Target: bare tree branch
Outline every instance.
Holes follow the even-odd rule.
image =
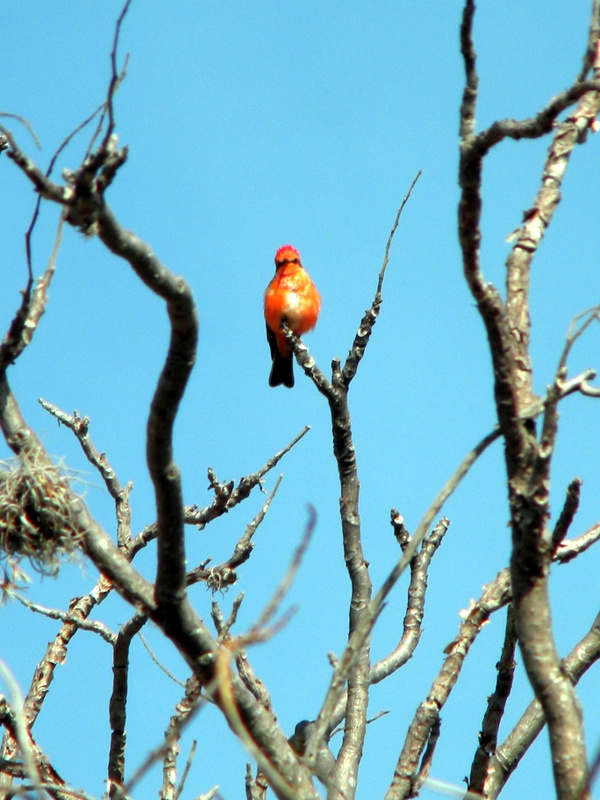
[[[16,593],[11,593],[16,600],[31,611],[55,620],[59,620],[65,623],[73,623],[79,629],[95,633],[97,634],[109,644],[114,645],[117,636],[102,623],[79,618],[72,613],[45,607],[29,601],[24,597]]]
[[[103,145],[105,147],[112,135],[115,127],[115,121],[113,105],[113,100],[120,83],[124,80],[128,57],[126,57],[124,65],[119,71],[117,68],[117,52],[122,24],[131,4],[131,0],[126,0],[122,9],[116,22],[113,40],[113,44],[110,56],[111,64],[111,76],[108,89],[106,102],[105,106],[108,114],[108,124]]]
[[[421,634],[421,625],[424,613],[428,569],[432,558],[440,545],[449,525],[449,519],[443,518],[423,541],[421,548],[412,558],[410,564],[411,577],[409,583],[407,605],[401,638],[395,648],[384,657],[372,665],[369,678],[369,685],[373,685],[384,680],[404,665],[412,656],[420,640]],[[346,692],[343,692],[338,700],[329,724],[329,731],[338,726],[343,719],[346,702]],[[399,514],[392,509],[392,525],[396,527]],[[405,548],[408,544],[410,538],[406,532]]]
[[[535,699],[530,704],[519,721],[505,740],[496,750],[490,759],[482,791],[483,795],[491,800],[495,799],[529,747],[543,728],[545,723],[544,713],[539,700]],[[600,657],[600,613],[596,618],[590,630],[562,662],[562,668],[573,684],[577,683],[581,677]],[[585,786],[577,790],[586,792]]]
[[[414,777],[412,784],[414,793],[418,793],[423,785],[427,781],[436,747],[439,739],[441,726],[441,720],[438,715],[431,728],[417,774]]]
[[[571,560],[600,540],[600,522],[597,523],[580,536],[573,540],[562,540],[553,555],[553,560],[563,564]]]
[[[410,562],[411,575],[408,590],[408,602],[403,624],[403,632],[399,643],[390,654],[373,665],[371,672],[371,683],[376,684],[405,664],[412,655],[420,639],[425,606],[425,595],[427,587],[427,572],[433,556],[441,544],[450,523],[447,518],[443,518],[424,539],[420,549]]]
[[[187,682],[184,696],[176,706],[175,713],[170,719],[168,727],[165,733],[165,753],[163,759],[163,779],[161,791],[161,800],[177,800],[182,790],[191,763],[190,758],[178,788],[176,782],[176,764],[179,751],[179,739],[183,728],[192,713],[199,708],[198,703],[202,703],[201,685],[194,675]],[[196,745],[189,754],[191,759]]]
[[[582,482],[578,477],[572,480],[567,489],[565,501],[563,508],[555,525],[551,540],[551,546],[553,555],[567,534],[579,506],[579,501]]]
[[[476,110],[478,87],[478,76],[476,66],[476,54],[473,41],[472,32],[475,4],[474,0],[466,0],[463,10],[460,32],[460,47],[465,69],[465,85],[460,112],[460,138],[464,141],[471,138],[475,133]]]
[[[476,84],[475,62],[471,32],[475,3],[467,0],[464,10],[462,36],[466,87],[461,115],[459,234],[465,277],[485,324],[494,368],[496,405],[499,425],[506,444],[505,451],[513,541],[511,564],[513,595],[519,642],[529,680],[543,705],[550,736],[555,782],[559,800],[578,799],[587,781],[587,765],[579,705],[570,682],[563,676],[553,638],[548,596],[547,577],[551,550],[547,528],[550,466],[557,430],[557,405],[566,373],[560,368],[547,395],[540,441],[536,439],[534,426],[519,416],[533,400],[529,351],[529,273],[531,262],[560,198],[559,189],[574,146],[581,141],[600,108],[600,39],[596,40],[592,65],[595,82],[578,83],[551,101],[535,118],[519,123],[503,120],[479,134],[474,135],[474,95],[472,89]],[[556,130],[545,165],[541,185],[531,210],[526,214],[507,264],[507,297],[504,305],[496,289],[484,280],[479,264],[482,160],[491,147],[506,137],[537,137],[550,130],[556,115],[578,100],[578,106]]]
[[[217,481],[213,471],[209,470],[210,487],[215,493],[215,497],[210,506],[199,509],[195,506],[187,506],[184,510],[184,520],[186,524],[196,525],[201,529],[210,522],[233,508],[249,496],[253,488],[261,485],[262,479],[281,459],[310,429],[307,425],[292,441],[273,456],[257,471],[240,479],[238,485],[234,488],[232,483],[222,484]],[[146,528],[132,540],[129,552],[133,554],[157,536],[158,531],[157,524],[153,523]]]
[[[60,216],[54,244],[47,266],[43,274],[33,286],[33,279],[30,273],[26,287],[22,294],[22,303],[0,345],[0,369],[4,369],[15,361],[30,342],[37,327],[40,318],[44,312],[47,300],[47,291],[55,270],[56,258],[61,240],[63,221],[63,215]]]
[[[579,313],[573,317],[569,325],[565,338],[565,345],[560,357],[557,369],[557,374],[562,374],[562,372],[567,366],[567,360],[574,344],[583,334],[594,321],[600,322],[600,305],[596,305]]]
[[[376,293],[371,307],[366,311],[360,324],[342,371],[342,381],[347,388],[356,373],[359,364],[363,356],[374,325],[378,316],[382,301],[382,285],[389,259],[391,245],[399,223],[401,215],[421,174],[419,169],[399,207],[386,244],[383,262],[379,275]]]
[[[111,730],[111,739],[107,775],[107,782],[109,797],[113,800],[117,800],[122,797],[121,790],[125,780],[126,711],[128,695],[129,669],[129,650],[132,639],[140,630],[147,620],[145,614],[136,613],[128,622],[123,625],[115,641],[113,656],[113,683],[109,706],[109,718]]]
[[[120,547],[126,547],[129,543],[131,536],[131,510],[129,502],[129,495],[134,485],[130,482],[123,487],[119,483],[115,472],[109,464],[105,453],[100,453],[95,447],[89,435],[89,429],[90,421],[88,417],[82,417],[76,412],[72,415],[67,414],[54,405],[39,398],[38,401],[43,408],[73,432],[78,440],[87,459],[98,471],[102,477],[109,493],[115,502],[117,525],[117,542]]]
[[[514,613],[510,603],[507,608],[505,636],[500,659],[496,666],[498,672],[495,689],[492,695],[488,697],[486,710],[483,719],[482,726],[479,736],[479,744],[472,763],[468,786],[470,791],[475,794],[482,794],[487,774],[489,761],[496,751],[499,728],[503,717],[506,703],[512,689],[515,666],[515,651],[517,643],[517,634]]]
[[[229,559],[217,566],[208,569],[203,566],[188,572],[186,578],[188,585],[197,580],[205,580],[210,591],[221,591],[228,586],[234,584],[237,580],[237,574],[236,569],[250,558],[254,545],[252,539],[258,527],[263,520],[278,489],[282,479],[282,474],[277,480],[272,491],[267,497],[261,508],[246,528],[244,532],[234,547],[233,552]]]
[[[36,755],[36,748],[30,734],[25,713],[24,701],[19,687],[5,663],[0,658],[0,678],[7,688],[10,695],[10,707],[12,714],[8,715],[8,710],[5,705],[5,720],[10,724],[10,732],[14,738],[22,757],[25,776],[34,784],[39,784],[41,780]]]
[[[463,620],[456,638],[445,648],[446,659],[425,700],[419,706],[409,729],[394,772],[393,780],[385,795],[385,800],[397,800],[414,796],[418,774],[419,761],[432,733],[437,737],[435,733],[440,713],[458,678],[465,659],[474,640],[493,612],[510,601],[510,580],[508,570],[502,570],[494,580],[485,587],[479,600],[471,602],[470,608],[462,612]]]
[[[594,59],[596,54],[596,49],[597,43],[600,38],[600,4],[597,0],[593,0],[592,7],[592,11],[586,51],[583,58],[582,69],[578,76],[577,81],[584,81],[592,68]]]
[[[172,435],[174,420],[194,362],[198,335],[198,324],[194,302],[190,291],[183,279],[172,274],[160,263],[148,246],[132,233],[124,230],[105,204],[98,209],[99,237],[112,252],[129,262],[136,273],[146,285],[166,301],[171,327],[171,337],[168,354],[152,401],[147,427],[147,460],[156,495],[158,534],[158,560],[155,592],[157,601],[165,615],[178,606],[185,593],[185,562],[183,504],[179,471],[173,459],[172,446]]]

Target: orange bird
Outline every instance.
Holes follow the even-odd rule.
[[[300,336],[315,327],[320,309],[320,297],[312,281],[301,265],[299,252],[290,245],[284,245],[278,249],[275,255],[276,273],[265,291],[264,308],[267,337],[272,359],[272,366],[269,378],[269,386],[283,385],[289,388],[294,387],[293,364],[293,354],[281,329],[281,323],[285,321],[292,332]]]

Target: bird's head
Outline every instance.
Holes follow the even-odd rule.
[[[293,262],[300,264],[300,257],[298,252],[295,248],[288,244],[283,246],[278,249],[275,255],[275,266],[278,268],[286,263]]]

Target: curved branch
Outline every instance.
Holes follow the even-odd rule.
[[[552,130],[556,119],[560,114],[587,94],[592,93],[600,93],[600,79],[593,80],[577,81],[570,87],[551,99],[546,106],[531,117],[523,120],[505,119],[494,122],[491,126],[475,136],[472,146],[481,155],[485,155],[487,151],[507,137],[517,140],[524,138],[539,138]],[[595,116],[588,107],[586,127],[593,120]]]
[[[374,684],[383,680],[405,664],[411,657],[421,637],[421,625],[424,614],[428,569],[433,556],[441,544],[451,522],[446,518],[442,518],[429,535],[424,538],[421,548],[410,562],[410,577],[407,607],[403,623],[403,633],[396,647],[386,656],[374,664],[371,670],[370,683]]]
[[[192,294],[184,280],[174,275],[161,264],[148,246],[132,233],[123,229],[107,206],[103,204],[98,213],[98,235],[102,242],[114,253],[128,262],[145,284],[166,301],[171,328],[171,336],[168,354],[152,401],[147,427],[147,461],[156,496],[158,535],[158,560],[155,592],[158,604],[166,610],[177,605],[185,594],[185,564],[183,502],[179,471],[173,459],[172,438],[175,417],[195,360],[198,332],[198,322]]]

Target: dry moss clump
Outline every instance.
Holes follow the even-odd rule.
[[[79,547],[81,537],[78,531],[74,512],[69,501],[71,495],[66,476],[56,467],[43,463],[38,463],[34,458],[23,458],[8,462],[0,462],[0,561],[7,559],[13,561],[28,558],[34,568],[47,575],[57,574],[60,556],[73,554]]]

